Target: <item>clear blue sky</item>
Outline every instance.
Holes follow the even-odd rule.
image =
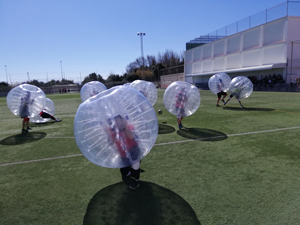
[[[27,81],[27,72],[31,79],[37,79],[45,82],[48,74],[48,79],[61,80],[61,64],[66,79],[73,79],[76,83],[81,75],[81,79],[93,72],[100,74],[105,78],[111,73],[123,75],[126,71],[126,66],[140,56],[141,52],[140,38],[136,32],[145,32],[144,40],[144,55],[155,55],[168,49],[178,53],[185,51],[185,43],[195,38],[272,7],[284,2],[284,0],[254,0],[250,1],[232,0],[184,0],[154,0],[150,1],[136,0],[45,0],[0,0],[0,81],[6,81],[6,65],[8,75],[13,83]]]

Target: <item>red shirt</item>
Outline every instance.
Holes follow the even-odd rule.
[[[110,130],[112,136],[114,137],[115,143],[119,152],[121,156],[122,157],[126,157],[126,152],[129,152],[131,148],[138,145],[138,144],[135,140],[133,136],[133,138],[129,138],[126,134],[126,130],[122,131],[117,130],[114,131]],[[128,129],[130,133],[131,132],[134,130],[132,125],[127,125],[127,131]]]
[[[187,101],[187,97],[185,93],[179,92],[176,96],[176,100],[175,107],[178,108],[184,108],[185,102]]]

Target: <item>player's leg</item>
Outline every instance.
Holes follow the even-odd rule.
[[[122,176],[122,179],[125,177],[129,176],[131,174],[130,169],[131,171],[131,166],[127,166],[127,167],[120,168],[120,172]],[[126,157],[121,157],[121,159],[123,163],[124,164],[126,165],[130,165],[130,160]]]
[[[53,116],[45,112],[44,111],[41,115],[42,118],[49,118],[57,122],[60,122],[61,120],[62,119],[57,119]]]
[[[182,122],[183,118],[184,117],[180,117],[179,120],[179,128],[180,130],[183,126],[181,122]]]
[[[216,107],[220,107],[219,102],[221,98],[221,92],[217,93],[217,100]]]
[[[224,103],[225,103],[225,99],[227,95],[227,94],[226,92],[223,96],[222,100],[220,100]]]
[[[233,96],[234,95],[230,95],[226,102],[223,104],[226,105],[228,103]]]
[[[220,107],[219,102],[221,98],[218,98],[217,101],[216,107]]]
[[[140,170],[140,163],[139,161],[135,163],[131,166],[131,170],[132,178],[133,178],[129,187],[129,188],[134,189],[138,188],[139,186]]]
[[[240,100],[238,99],[237,99],[241,107],[244,108]]]
[[[25,129],[26,122],[25,124],[25,118],[23,118],[22,123],[22,133],[24,133],[28,130]]]
[[[29,126],[29,120],[31,119],[27,118],[23,118],[25,119],[25,124],[27,128],[27,130],[32,130]]]
[[[178,126],[181,122],[180,117],[180,111],[179,107],[176,107],[177,120]]]

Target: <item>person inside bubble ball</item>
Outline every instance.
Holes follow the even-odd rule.
[[[220,107],[219,103],[220,99],[223,103],[225,103],[225,98],[227,95],[227,93],[222,91],[222,80],[220,79],[218,80],[220,81],[217,85],[217,87],[219,91],[217,94],[218,97],[216,107]],[[223,96],[222,101],[221,99],[222,95]]]
[[[135,189],[139,187],[140,169],[140,163],[139,158],[140,150],[138,144],[135,139],[134,134],[133,135],[134,130],[133,126],[127,123],[125,119],[122,116],[118,115],[112,119],[108,119],[110,138],[110,144],[115,143],[121,157],[121,160],[125,163],[123,164],[132,165],[120,169],[121,174],[123,178],[131,176],[133,178],[128,188]]]
[[[185,105],[188,99],[187,91],[186,88],[182,88],[180,92],[175,96],[176,100],[175,105],[177,116],[177,122],[180,130],[183,126],[182,123],[181,123],[185,115]]]
[[[21,97],[21,103],[19,107],[19,113],[21,118],[23,119],[22,124],[22,133],[24,133],[29,132],[27,131],[32,129],[29,126],[29,106],[33,103],[34,99],[32,100],[30,100],[31,93],[29,92],[31,91],[27,91],[26,90],[25,95],[22,99]],[[25,128],[26,126],[26,130]]]
[[[41,111],[39,115],[43,118],[49,118],[55,121],[56,122],[61,122],[62,120],[61,119],[57,119],[53,116],[44,111]]]
[[[242,104],[240,100],[240,95],[243,89],[243,84],[245,83],[241,83],[239,84],[234,88],[236,88],[233,93],[232,93],[228,99],[224,104],[225,106],[228,102],[233,96],[235,96],[239,103],[242,108],[245,108]]]
[[[92,97],[98,94],[99,92],[94,89],[93,90],[91,94],[90,92],[90,97]]]
[[[139,91],[147,98],[147,91],[143,90]]]

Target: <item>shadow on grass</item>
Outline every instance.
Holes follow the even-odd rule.
[[[229,137],[225,134],[221,132],[213,130],[201,128],[184,128],[182,129],[177,131],[177,134],[185,138],[192,139],[196,139],[200,141],[221,141],[228,138]]]
[[[145,225],[166,224],[170,224],[174,225],[179,224],[199,225],[200,223],[194,211],[191,207],[185,200],[175,193],[167,189],[153,183],[141,181],[139,189],[133,190],[129,189],[125,183],[121,182],[107,187],[96,193],[90,201],[87,208],[83,223],[84,225],[105,224],[119,225],[128,224],[141,224]]]
[[[43,132],[28,132],[28,133],[11,136],[1,140],[0,143],[2,145],[19,145],[32,142],[37,141],[45,137],[47,134]]]
[[[166,134],[171,133],[175,131],[175,128],[171,126],[167,125],[159,124],[159,129],[158,134]]]
[[[31,122],[30,127],[43,127],[54,124],[56,122],[52,120],[50,121],[48,121],[44,123],[32,123]]]
[[[235,107],[223,107],[224,110],[228,110],[239,111],[273,111],[276,109],[266,108],[251,108],[245,107],[247,108]]]

